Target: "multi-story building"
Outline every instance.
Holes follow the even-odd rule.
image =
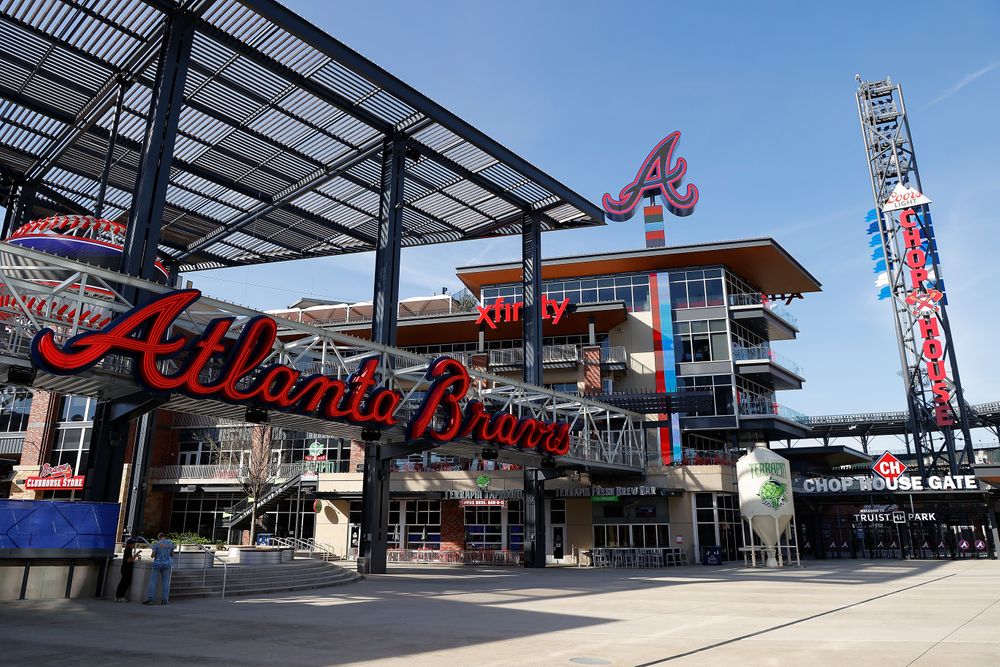
[[[807,431],[799,414],[785,407],[778,392],[802,388],[802,369],[777,349],[798,336],[796,321],[785,307],[794,297],[820,290],[820,283],[771,238],[552,258],[543,262],[544,383],[561,392],[582,394],[648,415],[647,460],[644,475],[589,474],[585,469],[547,482],[547,549],[552,562],[572,562],[594,546],[685,546],[696,556],[701,546],[719,545],[734,558],[742,538],[732,461],[750,444],[802,437]],[[396,461],[392,472],[390,549],[497,551],[516,561],[524,542],[521,495],[524,477],[518,466],[500,461],[442,456],[431,450]],[[232,539],[231,528],[247,524],[245,490],[237,481],[251,435],[249,427],[160,412],[146,515],[147,528],[196,532],[215,540]],[[428,356],[450,355],[494,374],[518,377],[522,374],[520,262],[461,267],[456,273],[466,288],[461,294],[406,298],[399,303],[398,346]],[[327,436],[276,429],[261,441],[277,467],[263,506],[267,531],[313,538],[346,553],[356,544],[360,524],[363,444]],[[27,405],[24,392],[10,392],[2,412],[11,432],[0,449],[24,433],[17,475],[25,475],[45,463],[73,462],[78,471],[85,455],[93,406],[86,399],[38,395]],[[363,338],[370,336],[371,303],[346,304],[304,300],[272,315]],[[674,394],[699,397],[675,418],[670,413]],[[14,479],[12,494],[28,495]]]

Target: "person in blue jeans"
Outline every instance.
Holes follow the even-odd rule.
[[[158,534],[157,540],[152,546],[152,568],[147,595],[147,599],[143,602],[144,606],[154,604],[153,599],[156,595],[158,583],[162,583],[161,604],[165,605],[169,604],[169,591],[172,562],[171,558],[176,547],[162,532]]]

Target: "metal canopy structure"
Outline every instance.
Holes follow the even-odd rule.
[[[175,270],[189,271],[376,250],[386,171],[393,148],[405,154],[405,181],[400,203],[403,247],[521,233],[524,220],[537,218],[541,231],[604,224],[600,209],[395,77],[272,0],[78,2],[74,0],[4,0],[0,8],[0,195],[15,212],[7,226],[51,214],[102,212],[105,218],[126,222],[143,178],[152,179],[148,148],[159,123],[177,123],[168,169],[158,166],[166,183],[158,251]],[[181,85],[173,99],[165,91],[170,77]],[[179,113],[169,105],[179,99]]]

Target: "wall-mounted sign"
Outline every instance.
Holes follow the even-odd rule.
[[[511,489],[488,491],[485,492],[477,490],[457,489],[449,489],[442,491],[442,498],[450,500],[461,499],[507,499],[514,500],[523,498],[523,489]]]
[[[918,321],[919,334],[923,341],[920,351],[926,366],[927,377],[930,382],[933,396],[935,420],[938,426],[950,426],[956,424],[951,404],[953,385],[948,377],[944,358],[945,346],[939,339],[941,335],[938,321],[936,301],[928,292],[924,282],[931,277],[927,269],[927,253],[923,247],[921,229],[913,209],[909,208],[900,213],[900,223],[905,246],[904,262],[909,270],[913,289],[905,299],[910,306],[918,304],[927,307]],[[939,301],[941,297],[941,291],[934,290]]]
[[[625,486],[607,487],[593,486],[591,487],[580,487],[556,489],[555,493],[557,497],[580,497],[603,496],[646,496],[669,495],[669,490],[650,486]]]
[[[674,132],[662,140],[648,155],[640,167],[633,181],[621,189],[617,200],[609,192],[603,196],[602,203],[608,218],[614,221],[623,222],[633,217],[637,206],[644,197],[652,198],[659,195],[670,212],[677,216],[686,216],[692,214],[699,197],[698,187],[687,183],[684,194],[680,194],[681,182],[686,172],[686,160],[682,157],[673,158],[673,152],[681,136],[680,132]]]
[[[72,467],[68,462],[55,466],[46,463],[42,467],[38,475],[25,478],[24,483],[25,488],[29,490],[83,490],[85,476],[74,476]]]
[[[492,305],[482,306],[476,306],[479,314],[476,324],[484,324],[493,329],[497,329],[497,323],[520,321],[524,302],[506,302],[504,297],[498,297]],[[541,301],[541,320],[551,320],[554,325],[559,323],[565,314],[570,302],[569,298],[565,298],[560,302],[543,295]]]
[[[504,499],[486,498],[477,498],[475,499],[463,499],[459,501],[459,507],[506,507],[508,501]]]
[[[924,478],[902,475],[891,481],[873,475],[871,476],[860,476],[829,478],[808,478],[802,481],[801,488],[802,493],[862,493],[887,491],[892,492],[900,491],[908,492],[975,491],[981,490],[975,475],[928,476]]]
[[[924,204],[928,204],[933,201],[914,188],[905,186],[898,182],[883,206],[882,211],[886,212],[905,209],[911,207]]]
[[[346,380],[320,374],[307,375],[284,364],[261,366],[272,354],[278,326],[270,316],[256,316],[245,323],[237,339],[226,339],[235,317],[213,319],[197,336],[168,335],[181,314],[201,297],[200,290],[188,289],[164,293],[145,305],[132,309],[100,330],[84,332],[59,345],[51,328],[41,329],[30,342],[34,364],[45,372],[72,376],[92,367],[111,354],[132,357],[135,381],[156,394],[179,392],[198,399],[212,399],[360,425],[396,426],[396,411],[403,397],[398,391],[376,385],[379,358],[374,356],[360,361],[359,369]],[[472,399],[461,405],[472,384],[466,366],[451,357],[441,357],[430,363],[425,377],[429,382],[424,399],[405,427],[409,441],[425,439],[441,444],[469,436],[480,442],[563,457],[569,451],[569,424],[522,417],[507,412],[488,412],[483,403]],[[205,369],[216,366],[222,369],[215,380],[203,381]],[[176,371],[165,374],[162,361],[175,360]]]
[[[894,482],[907,470],[907,466],[890,452],[885,451],[876,461],[872,466],[872,470],[878,475],[888,482]]]

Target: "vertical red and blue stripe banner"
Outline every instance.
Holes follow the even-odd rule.
[[[659,205],[644,206],[645,238],[647,248],[661,247],[665,247],[665,232],[663,212],[663,207]]]
[[[671,305],[668,274],[664,272],[649,274],[651,304],[653,345],[655,365],[656,389],[657,393],[668,393],[677,391],[677,381]],[[661,462],[663,465],[680,464],[682,457],[679,416],[675,414],[661,414],[657,416],[661,422],[669,420],[670,426],[660,426],[656,430]]]

